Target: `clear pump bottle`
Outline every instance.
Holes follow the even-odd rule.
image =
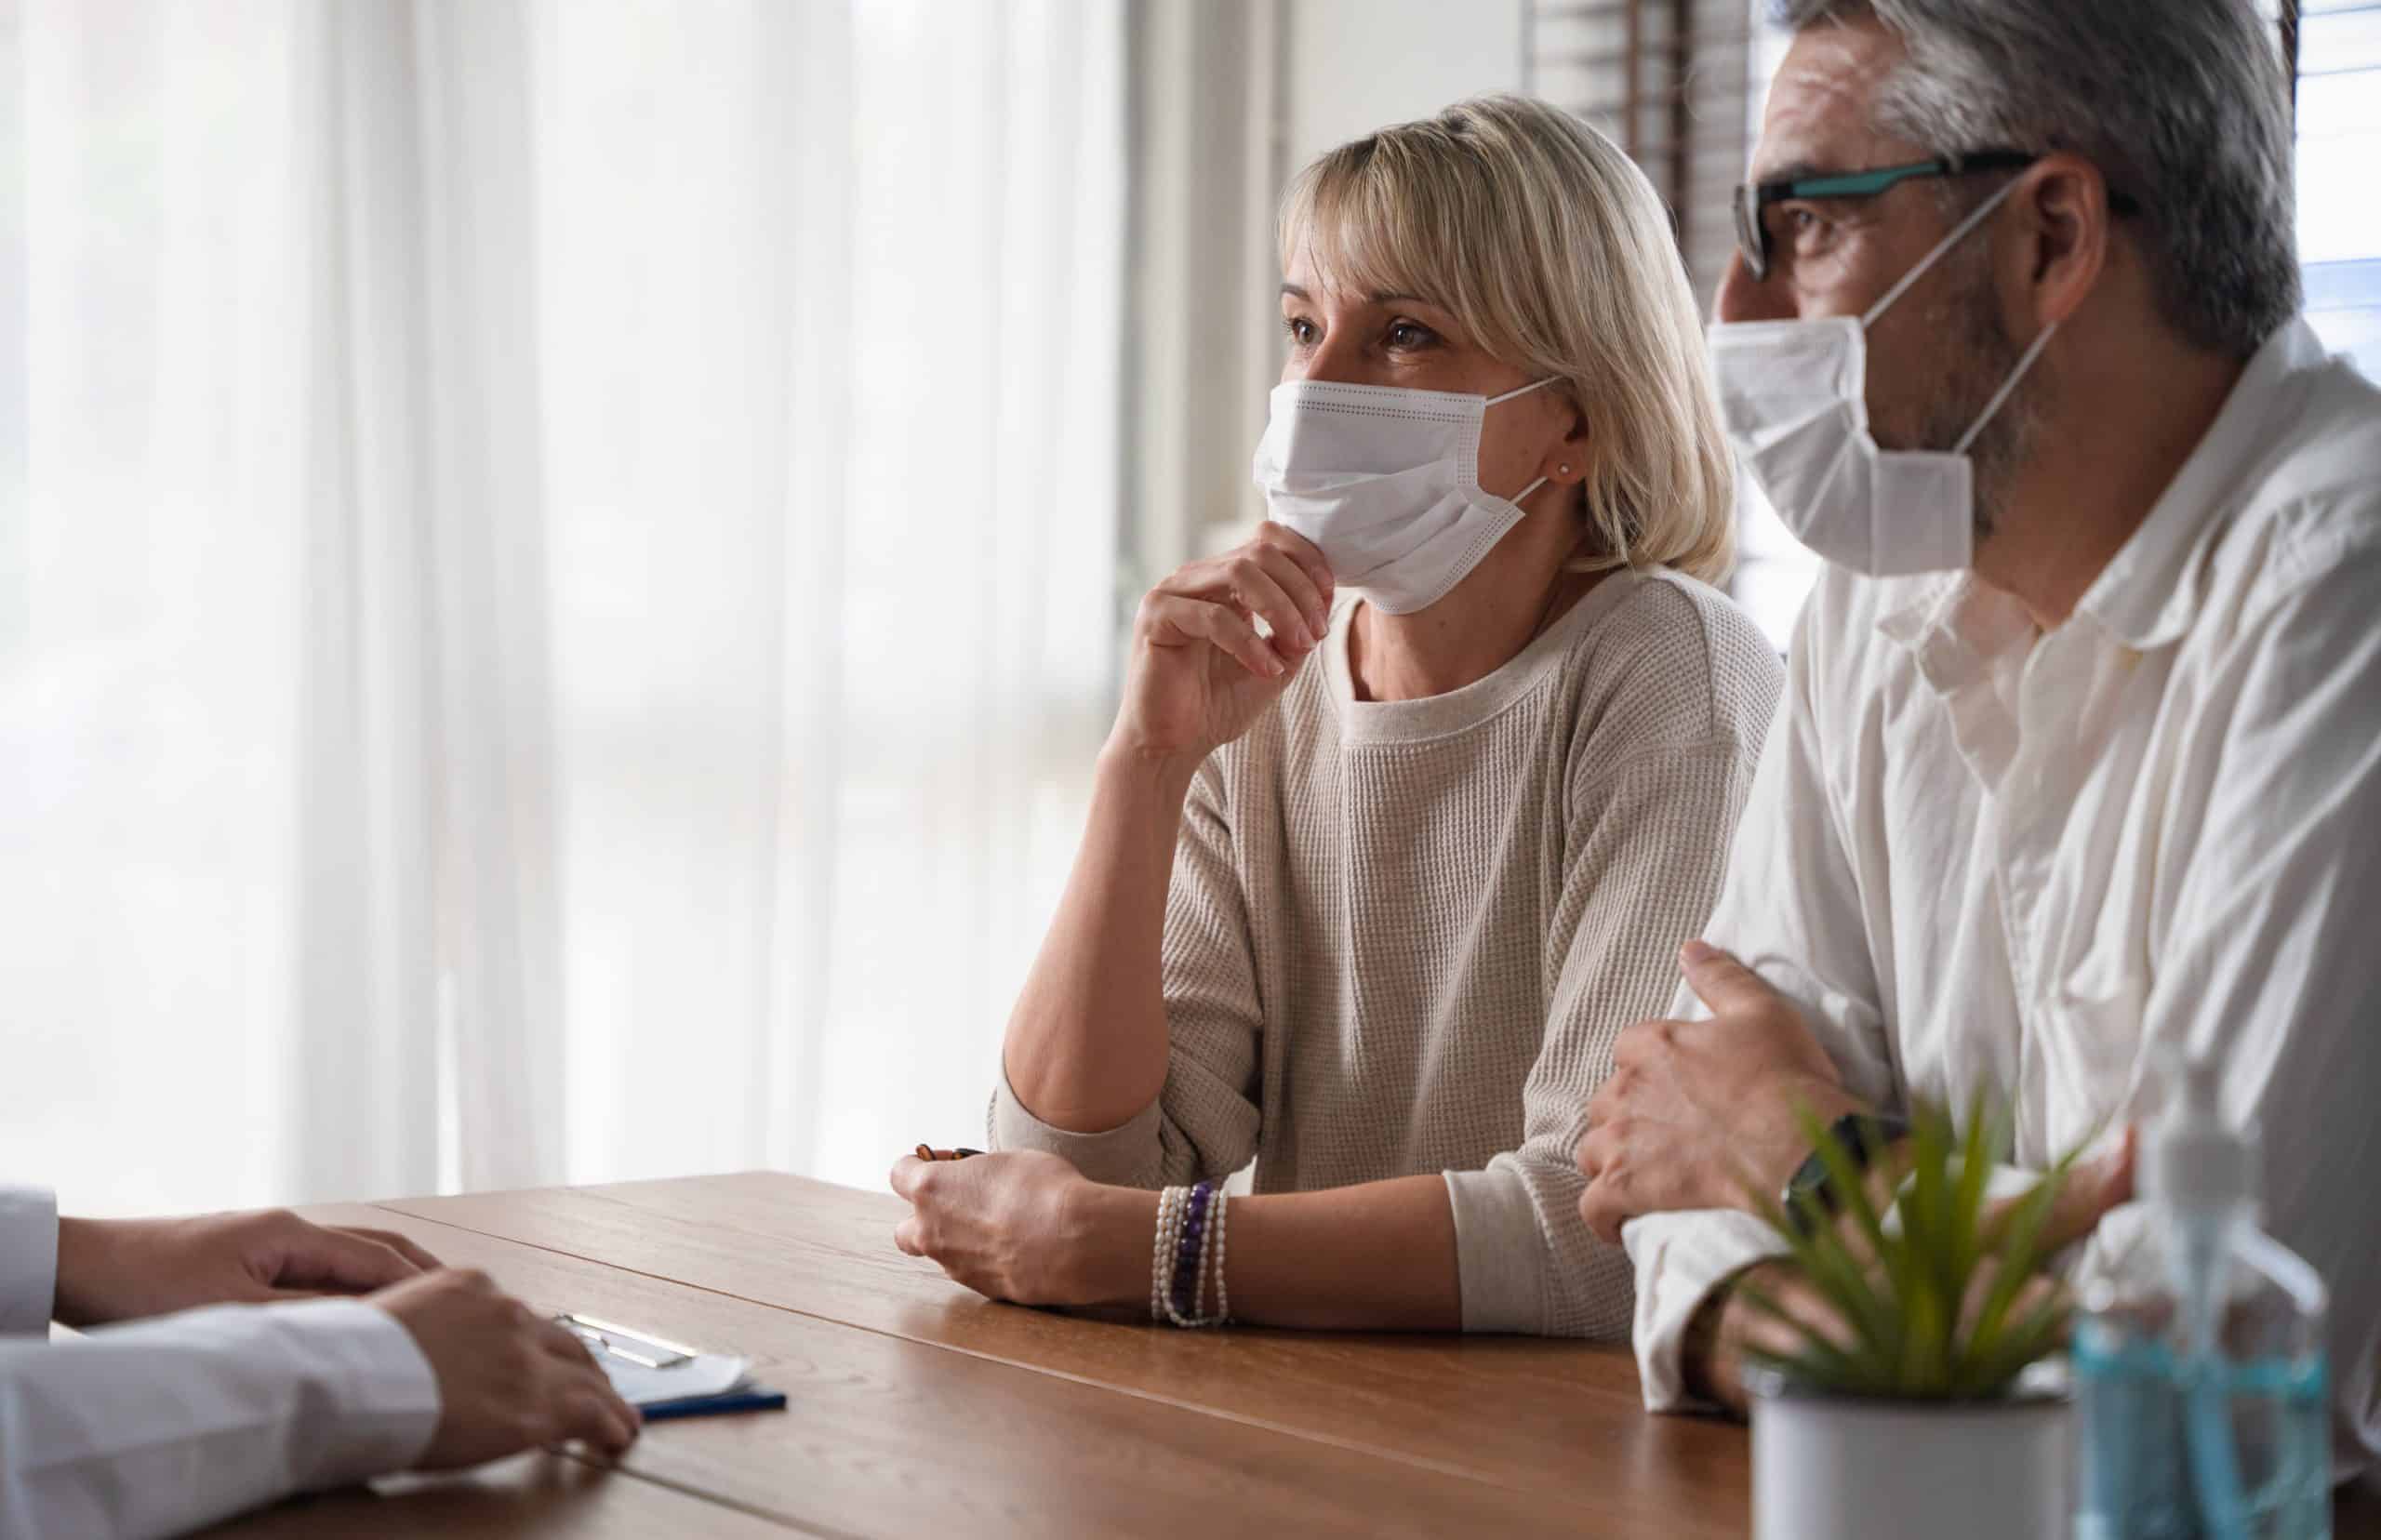
[[[2184,1068],[2146,1145],[2143,1176],[2151,1224],[2146,1249],[2118,1280],[2086,1289],[2072,1351],[2082,1446],[2077,1540],[2307,1540],[2330,1534],[2329,1448],[2323,1335],[2326,1290],[2312,1268],[2256,1228],[2257,1160],[2255,1143],[2222,1122],[2216,1066],[2201,1060]]]

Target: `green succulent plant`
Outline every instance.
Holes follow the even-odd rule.
[[[1753,1281],[1739,1286],[1748,1305],[1793,1329],[1798,1346],[1788,1354],[1748,1349],[1749,1362],[1776,1373],[1795,1387],[1842,1395],[1921,1400],[1981,1400],[2002,1396],[2027,1367],[2064,1347],[2071,1310],[2062,1289],[2019,1311],[2018,1298],[2046,1259],[2039,1246],[2060,1185],[2080,1150],[2064,1157],[2015,1201],[1995,1206],[1985,1197],[1989,1170],[2009,1143],[2007,1123],[1978,1097],[1971,1103],[1963,1135],[1939,1104],[1914,1104],[1908,1136],[1892,1169],[1904,1172],[1889,1222],[1857,1160],[1807,1108],[1798,1114],[1842,1201],[1841,1213],[1828,1214],[1814,1195],[1795,1193],[1792,1211],[1768,1193],[1751,1192],[1760,1213],[1790,1249],[1790,1263],[1844,1321],[1848,1343],[1796,1317]],[[1963,1306],[1988,1266],[1981,1306],[1963,1321]]]

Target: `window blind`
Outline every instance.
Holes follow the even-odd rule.
[[[1531,0],[1525,13],[1524,81],[1526,90],[1590,122],[1610,136],[1643,168],[1670,211],[1683,257],[1699,301],[1709,307],[1733,246],[1729,190],[1745,173],[1753,79],[1753,34],[1748,0]]]

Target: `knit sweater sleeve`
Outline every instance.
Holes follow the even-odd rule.
[[[1062,1130],[1035,1118],[1001,1076],[989,1118],[990,1148],[1039,1149],[1059,1154],[1093,1181],[1144,1188],[1226,1176],[1255,1158],[1261,1122],[1257,1102],[1262,1016],[1245,891],[1237,867],[1221,763],[1228,750],[1210,756],[1198,772],[1185,804],[1169,887],[1160,966],[1170,1046],[1167,1073],[1158,1099],[1118,1128],[1088,1134]]]
[[[1445,1173],[1457,1233],[1464,1329],[1626,1340],[1631,1318],[1632,1268],[1624,1248],[1598,1241],[1576,1209],[1585,1183],[1573,1160],[1589,1099],[1612,1069],[1615,1037],[1631,1022],[1662,1015],[1677,984],[1674,947],[1699,933],[1716,901],[1730,836],[1749,786],[1758,747],[1731,735],[1640,752],[1615,767],[1576,768],[1566,800],[1565,862],[1547,956],[1553,973],[1544,1044],[1523,1086],[1523,1140],[1480,1170]]]

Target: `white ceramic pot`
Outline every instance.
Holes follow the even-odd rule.
[[[1812,1394],[1773,1382],[1755,1387],[1751,1410],[1752,1517],[1757,1540],[2017,1540],[2066,1536],[2072,1527],[2074,1433],[2069,1399],[2063,1389],[2042,1388],[1991,1401],[1948,1403],[1845,1398]]]

